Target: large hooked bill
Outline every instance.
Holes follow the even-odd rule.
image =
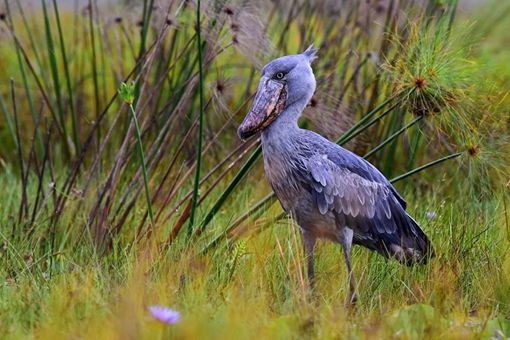
[[[264,76],[260,79],[259,87],[256,94],[251,108],[238,129],[238,136],[242,139],[246,139],[261,131],[272,123],[280,114],[284,109],[286,104],[287,94],[286,85],[281,82],[274,80]]]

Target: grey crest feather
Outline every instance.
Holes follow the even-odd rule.
[[[316,59],[318,58],[317,55],[318,49],[313,47],[313,44],[309,46],[302,54],[307,57],[307,58],[310,64],[311,63]]]

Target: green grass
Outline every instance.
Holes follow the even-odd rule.
[[[34,335],[43,338],[78,336],[108,338],[129,336],[149,338],[171,335],[187,338],[259,337],[282,338],[306,336],[317,337],[401,337],[405,338],[436,337],[481,337],[492,335],[496,328],[508,331],[508,321],[503,320],[510,314],[510,286],[509,227],[505,222],[510,216],[510,211],[506,211],[502,194],[477,205],[466,197],[421,193],[418,200],[410,199],[410,210],[433,240],[437,255],[429,265],[409,268],[387,260],[364,249],[355,248],[353,259],[360,297],[359,304],[354,308],[346,307],[345,298],[348,287],[346,272],[339,247],[331,243],[320,243],[317,252],[317,294],[314,298],[307,291],[303,258],[297,226],[288,220],[256,232],[237,243],[216,248],[205,256],[197,255],[202,244],[188,245],[183,238],[164,251],[151,242],[138,246],[115,245],[111,253],[105,256],[95,253],[93,239],[88,235],[79,236],[71,226],[84,224],[85,215],[68,224],[69,216],[62,217],[62,225],[69,225],[72,230],[58,230],[60,247],[53,253],[55,271],[52,277],[46,276],[50,254],[38,255],[31,243],[21,239],[10,239],[5,219],[2,225],[2,275],[0,328],[11,337]],[[146,307],[153,304],[169,305],[183,314],[182,322],[176,325],[163,325],[150,318]],[[0,181],[4,187],[11,184],[3,197],[11,197],[13,201],[4,201],[3,212],[19,200],[19,185],[15,185],[15,174],[7,172],[1,176]],[[211,236],[231,220],[233,211],[246,209],[247,201],[233,203],[215,218]],[[432,211],[437,215],[429,221],[425,215]],[[441,191],[439,183],[432,191]],[[413,197],[412,192],[406,192],[406,197]],[[137,225],[135,218],[130,224]]]
[[[74,11],[53,1],[43,1],[39,7],[23,7],[22,1],[4,1],[5,18],[0,23],[0,171],[0,332],[5,338],[403,338],[482,338],[510,336],[510,194],[510,132],[508,125],[510,70],[506,45],[510,37],[505,25],[510,7],[497,2],[498,12],[487,6],[456,12],[457,1],[389,2],[389,6],[345,2],[340,10],[308,1],[288,7],[275,1],[259,7],[201,0],[200,10],[191,3],[170,2],[161,8],[159,2],[145,0],[138,6],[86,7]],[[347,274],[339,246],[321,241],[316,253],[317,294],[309,293],[298,226],[286,218],[264,178],[260,148],[257,141],[239,142],[235,130],[251,103],[261,66],[275,56],[302,51],[312,43],[319,48],[319,57],[313,65],[318,88],[300,123],[366,157],[392,179],[409,203],[409,210],[432,240],[437,255],[425,266],[405,267],[356,246],[353,261],[360,302],[354,307],[346,306]],[[168,305],[183,314],[181,322],[166,326],[149,316],[148,305]],[[129,93],[117,92],[122,82],[134,84]]]

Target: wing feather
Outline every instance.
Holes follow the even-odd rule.
[[[331,212],[335,215],[337,225],[351,227],[355,233],[355,242],[362,244],[388,257],[395,257],[405,263],[416,260],[411,254],[420,254],[420,260],[431,250],[429,241],[416,223],[405,211],[403,200],[391,185],[381,181],[370,179],[379,175],[373,175],[369,172],[362,176],[330,160],[327,155],[316,155],[309,158],[306,167],[308,175],[307,180],[320,213],[324,215]]]
[[[317,155],[309,159],[307,166],[311,179],[311,186],[315,193],[316,201],[322,214],[333,211],[354,217],[361,216],[367,218],[372,218],[377,214],[379,218],[391,219],[391,214],[389,189],[382,184],[368,180],[350,171],[335,164],[324,155]]]

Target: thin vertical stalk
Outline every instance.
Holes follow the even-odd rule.
[[[139,126],[134,108],[132,104],[129,104],[130,112],[133,123],[135,128],[135,132],[137,140],[137,147],[143,174],[145,191],[146,199],[147,203],[147,207],[151,224],[153,223],[154,217],[152,209],[150,193],[149,192],[149,186],[145,158],[143,148]]]
[[[70,157],[71,153],[68,142],[68,135],[66,126],[65,121],[64,110],[62,104],[62,97],[61,90],[60,79],[58,71],[58,66],[56,58],[55,49],[53,40],[51,26],[49,20],[49,14],[47,10],[46,2],[42,0],[42,5],[44,17],[44,21],[46,37],[46,41],[48,50],[48,57],[50,62],[50,66],[53,80],[54,89],[56,96],[56,105],[63,133],[63,142],[66,147],[66,151]]]
[[[153,0],[147,3],[148,0],[143,0],[142,21],[142,27],[140,35],[140,43],[139,58],[144,55],[146,48],[147,35],[148,33],[150,20],[153,8]],[[142,66],[141,64],[137,69],[136,73],[137,73],[138,80],[136,81],[135,94],[135,104],[136,104],[140,95],[141,85],[142,80],[141,76]]]
[[[203,76],[201,32],[200,11],[200,0],[198,0],[197,3],[196,16],[197,44],[198,54],[199,76],[199,124],[198,133],[197,156],[194,185],[190,215],[188,233],[188,237],[191,236],[195,221],[196,209],[198,201],[198,194],[200,183],[200,174],[202,159],[202,147],[204,124],[203,99]]]
[[[153,1],[155,0],[150,0],[150,1],[147,5],[147,0],[144,0],[143,7],[143,21],[141,33],[141,40],[139,56],[142,56],[145,52],[145,50],[147,35],[149,27],[150,20],[153,8]]]
[[[19,211],[18,222],[21,223],[23,217],[24,211],[26,216],[28,216],[28,205],[27,184],[25,174],[23,157],[21,140],[20,135],[19,124],[16,103],[15,91],[14,82],[12,78],[10,82],[11,88],[11,96],[15,129],[17,150],[19,161],[20,167],[20,171],[22,186],[22,195],[20,207]]]
[[[14,145],[18,146],[17,145],[17,140],[15,131],[14,124],[10,116],[10,114],[7,108],[3,99],[2,95],[0,93],[0,109],[4,112],[6,125],[9,132],[12,138]]]
[[[21,75],[25,91],[30,112],[31,112],[33,124],[36,125],[36,113],[28,81],[19,46],[15,43],[16,55],[17,59],[19,68]],[[7,0],[5,0],[5,5],[8,15],[9,24],[13,33],[15,29],[13,24],[12,17],[9,4]],[[38,129],[36,129],[36,139],[38,140],[40,151],[42,151],[43,147],[43,141]],[[20,7],[20,13],[22,17],[24,23],[27,28],[27,31],[30,39],[33,40],[32,35],[27,25],[23,10]],[[38,53],[35,53],[36,58]]]
[[[61,134],[63,139],[65,139],[65,135],[61,126],[60,125],[60,121],[56,114],[51,101],[50,101],[48,92],[46,91],[40,78],[36,72],[25,49],[22,46],[20,41],[13,30],[11,26],[8,27],[9,32],[21,54],[31,73],[43,98],[47,105],[52,117],[55,121],[58,129],[59,134]]]
[[[57,27],[59,35],[59,40],[63,62],[66,81],[66,85],[68,93],[69,99],[69,105],[71,113],[73,136],[74,145],[76,149],[76,152],[79,152],[79,145],[76,114],[71,83],[71,79],[69,69],[68,60],[66,52],[64,40],[59,13],[56,0],[53,0],[54,13],[56,17]]]
[[[89,16],[89,26],[91,43],[92,53],[92,58],[91,60],[93,72],[94,92],[95,106],[95,110],[96,122],[99,118],[99,93],[98,76],[98,72],[96,62],[97,61],[96,54],[95,34],[94,30],[93,13],[93,7],[92,0],[89,0],[88,4]],[[96,134],[97,141],[96,142],[98,150],[99,148],[101,136],[101,131],[100,126],[97,125]]]
[[[24,11],[23,7],[20,3],[20,0],[16,0],[17,8],[21,16],[23,25],[27,34],[29,40],[29,44],[35,58],[35,60],[44,81],[46,87],[49,88],[47,78],[45,72],[45,68],[42,63],[38,48],[34,38],[34,36],[29,26],[27,18]],[[5,6],[9,15],[10,23],[14,32],[14,27],[12,23],[12,17],[10,13],[9,2],[8,0],[5,0]]]

